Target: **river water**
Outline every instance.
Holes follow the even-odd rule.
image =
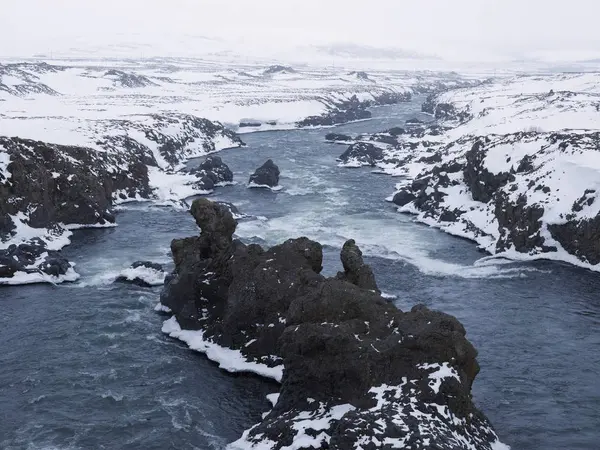
[[[210,198],[232,202],[252,218],[240,222],[237,233],[245,241],[271,245],[302,234],[325,244],[325,274],[332,274],[341,268],[338,249],[347,238],[354,238],[364,251],[383,291],[397,296],[396,303],[403,310],[419,302],[457,316],[480,353],[481,372],[474,385],[474,400],[492,421],[502,441],[517,449],[600,449],[600,298],[596,293],[600,274],[556,263],[482,265],[476,261],[483,256],[472,243],[415,223],[410,216],[400,215],[384,199],[392,193],[395,180],[367,169],[339,169],[334,160],[345,148],[323,142],[327,130],[294,130],[243,135],[247,148],[222,151],[221,156],[234,172],[238,185],[221,188]],[[110,284],[116,273],[137,259],[147,259],[167,264],[169,240],[198,233],[189,213],[137,203],[119,212],[117,228],[76,231],[72,245],[63,251],[83,276],[79,283],[57,287],[45,285],[0,288],[0,449],[221,449],[257,421],[268,406],[265,396],[278,390],[276,385],[253,376],[225,374],[209,361],[160,333],[163,317],[153,310],[160,290]],[[408,118],[418,116],[418,103],[376,108],[373,119],[337,127],[337,133],[374,132],[402,124]],[[281,167],[281,192],[245,188],[249,174],[270,157]]]

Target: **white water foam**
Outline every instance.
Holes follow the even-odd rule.
[[[430,256],[431,252],[444,247],[449,240],[442,238],[439,243],[431,239],[433,230],[425,228],[421,230],[414,222],[402,222],[395,216],[388,219],[384,216],[376,218],[369,214],[338,216],[335,208],[325,209],[310,211],[296,211],[291,214],[266,221],[249,220],[239,224],[236,233],[243,238],[251,238],[256,237],[266,241],[268,245],[275,245],[288,239],[302,235],[326,245],[341,249],[345,241],[351,238],[355,240],[365,255],[393,260],[400,260],[410,264],[426,275],[437,276],[448,276],[464,278],[512,278],[525,276],[530,272],[540,272],[539,269],[528,267],[504,267],[503,263],[473,264],[469,265],[446,261]]]

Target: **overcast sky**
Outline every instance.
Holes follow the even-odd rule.
[[[121,43],[149,44],[149,52],[163,53],[186,42],[182,37],[204,36],[223,40],[217,46],[261,51],[276,48],[281,50],[307,44],[350,43],[403,49],[438,55],[446,59],[511,58],[525,55],[561,59],[575,59],[600,56],[600,28],[597,24],[600,0],[358,0],[31,0],[1,0],[0,29],[0,56],[24,56],[51,51],[63,51],[70,47],[98,46]]]

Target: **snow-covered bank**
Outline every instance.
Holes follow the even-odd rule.
[[[363,150],[345,163],[356,165],[375,165],[388,174],[404,177],[391,200],[404,212],[416,214],[418,220],[453,234],[471,239],[492,254],[518,260],[547,259],[564,261],[594,270],[600,270],[600,201],[600,160],[598,154],[600,130],[597,120],[600,74],[561,74],[552,76],[518,77],[486,83],[478,87],[454,90],[429,99],[423,109],[438,118],[438,124],[406,131],[389,144],[374,143],[380,150],[373,163]]]

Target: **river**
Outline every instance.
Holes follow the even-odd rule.
[[[472,243],[416,223],[408,216],[400,214],[384,199],[392,193],[395,179],[368,170],[338,168],[335,159],[345,147],[324,142],[325,129],[253,133],[244,135],[246,148],[223,151],[220,155],[233,171],[238,184],[221,188],[210,198],[231,202],[252,218],[241,220],[236,234],[245,241],[271,245],[302,234],[325,244],[325,274],[333,274],[340,269],[339,248],[347,238],[354,238],[364,251],[383,292],[397,296],[395,303],[404,310],[419,302],[454,315],[464,324],[479,353],[481,371],[473,387],[475,403],[491,420],[502,441],[516,449],[597,449],[600,441],[600,298],[596,293],[600,275],[559,263],[543,262],[523,264],[476,263],[483,256]],[[277,391],[277,385],[252,376],[224,374],[216,365],[159,332],[164,317],[153,311],[161,288],[149,289],[109,283],[117,272],[139,258],[169,264],[168,252],[169,240],[198,233],[190,214],[182,211],[142,203],[130,205],[117,213],[117,228],[76,231],[72,244],[63,251],[83,277],[77,284],[6,287],[0,288],[0,449],[221,449],[257,421],[268,406],[265,396]],[[374,109],[374,119],[336,127],[339,133],[377,132],[400,124],[419,113],[417,102]],[[281,167],[281,192],[245,188],[249,174],[270,157]]]

